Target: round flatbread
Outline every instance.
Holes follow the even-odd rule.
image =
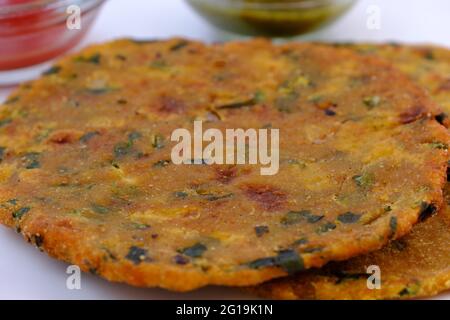
[[[332,263],[321,269],[302,273],[292,277],[273,281],[249,290],[261,296],[280,299],[402,299],[434,295],[450,288],[450,208],[445,208],[437,216],[415,226],[412,232],[403,238],[393,242],[381,250],[370,254],[354,258],[344,262]],[[388,60],[425,88],[437,102],[441,104],[444,112],[438,115],[437,119],[448,126],[447,112],[450,112],[450,50],[442,48],[423,46],[376,45],[364,44],[366,45],[345,45],[364,54],[376,55]],[[381,275],[381,290],[372,290],[367,287],[368,274],[366,269],[372,265],[380,266]],[[446,202],[450,204],[450,187],[448,183],[445,190]]]
[[[342,262],[333,262],[320,269],[308,271],[296,276],[273,280],[248,290],[262,297],[277,299],[403,299],[435,295],[450,288],[450,210],[446,209],[413,228],[411,233],[403,238],[392,242],[381,250]],[[373,279],[368,278],[373,275],[374,269],[369,266],[376,266],[380,268],[381,284],[379,289],[373,288],[369,289],[367,283],[374,284]]]
[[[415,226],[411,233],[401,239],[392,242],[381,250],[342,262],[333,262],[320,269],[310,270],[292,277],[277,279],[249,289],[249,291],[263,297],[275,299],[375,299],[404,299],[429,296],[435,295],[450,288],[450,208],[445,208],[438,214]],[[378,267],[381,282],[379,289],[375,288],[374,276],[376,271],[373,266]]]
[[[440,111],[424,92],[405,76],[376,58],[359,56],[349,50],[311,44],[291,44],[276,46],[264,40],[210,45],[179,39],[165,41],[142,41],[122,40],[90,47],[77,55],[64,58],[39,80],[23,85],[10,97],[1,110],[0,218],[3,223],[16,229],[43,251],[109,279],[139,286],[154,286],[183,291],[210,284],[227,285],[251,285],[312,267],[319,267],[331,260],[340,260],[381,248],[390,240],[405,235],[418,220],[441,206],[447,159],[448,133],[434,118]],[[203,120],[203,130],[215,128],[226,134],[225,129],[279,129],[279,172],[270,176],[261,175],[261,165],[207,165],[207,159],[194,159],[200,164],[172,164],[171,151],[175,144],[170,138],[175,129],[184,128],[193,133],[194,120]]]

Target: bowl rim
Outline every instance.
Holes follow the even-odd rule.
[[[81,8],[82,12],[90,10],[98,6],[107,0],[34,0],[28,2],[4,5],[0,5],[0,20],[9,18],[17,16],[25,15],[31,12],[42,11],[61,11],[62,8],[65,8],[71,5],[77,5]]]
[[[287,2],[266,2],[257,0],[253,2],[247,2],[243,0],[187,0],[188,2],[195,3],[201,2],[210,6],[219,5],[224,7],[228,7],[240,9],[254,9],[256,10],[261,9],[268,10],[291,9],[307,9],[327,6],[332,5],[347,4],[351,4],[356,2],[358,0],[294,0]]]

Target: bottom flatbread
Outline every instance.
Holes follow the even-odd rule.
[[[445,208],[440,213],[417,225],[409,235],[392,243],[381,250],[370,254],[354,258],[347,261],[330,263],[323,268],[309,271],[290,277],[275,280],[248,289],[261,297],[280,299],[404,299],[416,297],[432,296],[450,288],[450,208]],[[446,113],[450,112],[450,50],[433,47],[421,47],[390,45],[379,46],[373,45],[348,45],[362,54],[373,54],[389,60],[423,86],[436,101],[440,104]],[[369,289],[367,284],[369,276],[367,268],[373,265],[379,266],[381,273],[381,289]],[[450,187],[448,184],[445,191],[447,203],[450,204]],[[441,120],[447,124],[448,118],[444,113]]]
[[[252,292],[261,297],[277,299],[402,299],[406,298],[430,296],[450,288],[450,209],[446,208],[440,213],[417,225],[410,234],[400,240],[394,241],[382,250],[346,261],[331,263],[321,269],[313,270],[290,277],[275,280],[249,289]],[[379,266],[381,273],[381,284],[380,289],[369,289],[367,285],[368,279],[371,274],[367,274],[367,268],[373,265]]]

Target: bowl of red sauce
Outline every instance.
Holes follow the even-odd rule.
[[[80,41],[90,28],[105,0],[0,0],[0,84],[10,84],[26,79],[20,79],[30,74],[30,68],[50,60],[62,54],[72,48]]]

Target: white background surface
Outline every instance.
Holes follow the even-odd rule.
[[[26,243],[13,231],[0,226],[0,299],[177,299],[206,299],[253,298],[234,289],[220,288],[208,288],[185,294],[173,293],[157,289],[144,289],[134,288],[126,285],[109,283],[97,277],[87,274],[82,274],[82,290],[66,290],[66,264],[49,258]],[[307,40],[350,41],[394,41],[412,43],[435,43],[450,47],[450,0],[359,0],[356,6],[344,17],[333,26],[302,38]],[[110,0],[103,9],[93,29],[81,45],[126,36],[149,38],[176,36],[184,36],[205,41],[227,40],[233,37],[211,27],[200,19],[182,0]],[[371,5],[378,5],[381,10],[381,30],[369,30],[366,26],[368,16],[367,9]],[[12,88],[0,89],[0,101],[4,99]],[[438,299],[450,299],[450,293],[440,295]]]

